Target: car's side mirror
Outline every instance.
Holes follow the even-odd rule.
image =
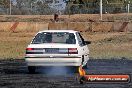
[[[86,45],[91,44],[91,41],[85,41],[85,43]]]

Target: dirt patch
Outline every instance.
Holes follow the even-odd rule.
[[[52,22],[54,17],[53,15],[1,15],[0,18],[0,22],[12,22],[16,21],[21,22],[35,22],[33,21],[38,22]],[[73,15],[60,15],[59,17],[61,22],[62,21],[67,22],[67,21],[74,22],[87,22],[96,21],[100,21],[100,15],[98,14],[75,14]],[[103,14],[103,21],[110,21],[108,22],[113,21],[125,21],[132,20],[131,17],[132,19],[132,15],[130,12],[129,14],[125,13],[120,13],[122,14]]]

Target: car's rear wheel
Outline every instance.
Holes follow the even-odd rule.
[[[79,73],[78,68],[80,67],[78,66],[74,66],[70,67],[70,70],[74,73]]]
[[[34,66],[28,66],[28,69],[29,73],[35,73],[36,67]]]
[[[75,66],[74,68],[75,70],[74,71],[75,73],[79,73],[79,66]]]

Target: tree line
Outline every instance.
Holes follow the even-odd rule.
[[[20,15],[35,14],[50,14],[54,11],[53,10],[49,8],[49,7],[44,4],[42,4],[38,3],[38,4],[33,6],[31,3],[35,2],[37,0],[16,0],[17,4],[15,7],[12,2],[11,4],[12,6],[11,11],[12,9],[12,14]],[[93,6],[96,10],[98,10],[100,0],[68,0],[70,1],[65,0],[63,1],[68,1],[65,3],[70,4],[85,4],[85,6],[90,6],[89,3],[92,3],[90,8],[92,8],[91,12],[93,10]],[[124,7],[129,3],[131,4],[132,2],[132,0],[101,0],[103,1],[103,5],[104,7],[106,6],[117,7],[121,7],[125,6]],[[0,0],[0,9],[2,5],[2,8],[7,9],[5,12],[7,14],[9,14],[10,4],[10,0]],[[74,11],[76,14],[76,12],[78,13],[83,12],[81,13],[86,12],[88,11],[84,10],[82,6],[78,6],[74,5],[76,6],[71,6],[70,10],[71,10],[70,12],[74,14]],[[91,11],[90,10],[89,7],[87,10]],[[92,13],[95,12],[97,11],[93,11]],[[23,2],[24,4],[24,5],[22,4]],[[66,8],[69,9],[69,8],[70,7]],[[121,9],[116,9],[119,10]],[[117,4],[114,4],[115,3]],[[68,13],[68,10],[67,11]]]

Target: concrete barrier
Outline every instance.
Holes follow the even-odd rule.
[[[69,30],[73,29],[72,30],[82,31],[87,32],[85,31],[92,32],[122,32],[120,31],[124,32],[129,31],[127,32],[132,32],[132,23],[130,22],[79,22],[63,23],[52,23],[36,22],[19,22],[19,23],[15,29],[12,29],[16,32],[30,32],[44,30],[48,30],[48,29],[50,30],[55,29],[62,30],[62,29],[66,30],[71,29]],[[0,22],[0,31],[13,31],[9,29],[11,29],[11,27],[16,23],[14,22]]]
[[[92,31],[95,32],[109,32],[113,30],[113,22],[93,22],[91,23],[92,25]]]
[[[49,29],[74,29],[72,30],[82,31],[87,32],[85,31],[92,32],[106,32],[111,31],[113,27],[113,23],[111,22],[74,22],[70,23],[49,23]]]
[[[114,29],[113,27],[114,31],[121,32],[128,32],[126,31],[131,32],[132,32],[132,23],[130,22],[115,22],[113,25]]]
[[[25,32],[23,31],[27,32],[30,32],[44,30],[48,30],[48,23],[38,22],[19,22],[19,23],[16,28],[15,26],[15,29],[12,29],[16,32],[23,32],[21,31]],[[16,22],[0,22],[0,31],[13,31],[9,29],[13,28],[12,27]]]
[[[83,31],[89,31],[90,29],[90,23],[86,22],[88,23],[84,22],[72,22],[70,23],[49,23],[49,30],[56,29],[61,30],[65,29],[63,30],[70,30]]]
[[[132,23],[130,22],[72,22],[70,23],[49,23],[49,28],[50,30],[55,29],[60,29],[58,30],[63,29],[71,29],[79,31],[82,31],[87,32],[85,31],[92,32],[132,32]]]

